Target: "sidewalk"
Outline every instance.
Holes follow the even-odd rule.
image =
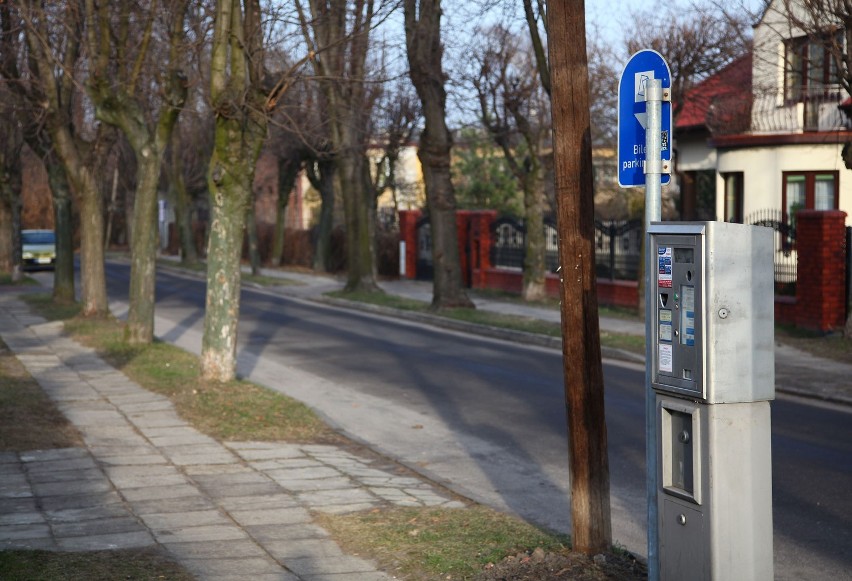
[[[168,399],[141,388],[87,349],[60,334],[61,326],[30,315],[26,305],[9,296],[0,296],[0,337],[83,435],[87,447],[0,454],[0,550],[18,548],[76,551],[161,546],[201,580],[372,581],[391,579],[366,560],[345,554],[323,529],[312,523],[311,511],[342,513],[384,506],[465,506],[419,478],[398,476],[384,463],[364,459],[334,446],[252,442],[216,442],[180,420]]]

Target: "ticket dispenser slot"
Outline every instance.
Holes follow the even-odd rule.
[[[666,493],[699,505],[702,497],[701,474],[701,450],[700,406],[674,400],[665,400],[660,403],[661,465],[660,483]]]

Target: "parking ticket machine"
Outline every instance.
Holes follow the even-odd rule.
[[[651,382],[656,398],[657,459],[660,577],[665,580],[773,579],[770,419],[770,400],[774,399],[774,325],[773,231],[766,228],[717,222],[653,222],[649,230],[651,249],[656,258],[650,283],[653,300]]]

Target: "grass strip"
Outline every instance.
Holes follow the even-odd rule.
[[[561,328],[560,324],[534,318],[503,314],[477,309],[455,309],[433,310],[427,302],[384,293],[332,291],[325,295],[334,298],[358,302],[407,311],[425,313],[444,318],[476,324],[561,338]],[[641,336],[601,331],[600,336],[602,346],[644,355],[645,351],[645,338]]]
[[[16,550],[0,551],[0,569],[3,578],[18,581],[110,581],[120,580],[143,581],[192,581],[196,578],[160,551],[153,549],[125,549],[118,550],[87,552],[59,552],[36,550]]]
[[[200,379],[198,357],[172,345],[157,341],[148,345],[130,345],[124,341],[125,328],[122,323],[114,319],[71,318],[65,321],[65,331],[82,343],[95,349],[106,362],[120,370],[144,388],[170,398],[181,417],[206,434],[217,439],[244,441],[338,442],[341,438],[323,423],[307,406],[275,391],[241,380],[224,383],[205,382]],[[51,317],[68,313],[53,307],[48,296],[24,297],[40,314]]]
[[[378,562],[380,567],[408,581],[423,581],[435,579],[470,579],[490,563],[495,563],[508,556],[540,547],[546,551],[564,550],[570,543],[569,536],[549,534],[518,519],[481,506],[474,506],[462,509],[395,508],[340,515],[321,514],[316,516],[320,524],[350,553],[368,554]]]

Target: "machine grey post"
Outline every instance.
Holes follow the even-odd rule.
[[[645,219],[644,224],[645,266],[644,270],[645,296],[645,326],[646,348],[645,393],[646,404],[645,419],[647,486],[647,501],[648,529],[647,533],[648,575],[649,581],[659,581],[657,481],[657,449],[655,395],[651,383],[651,374],[652,346],[650,340],[653,302],[652,293],[652,274],[655,261],[648,231],[652,222],[661,221],[661,182],[663,169],[661,158],[662,102],[663,98],[662,80],[658,79],[651,79],[646,91],[646,109],[647,113],[645,171]]]

